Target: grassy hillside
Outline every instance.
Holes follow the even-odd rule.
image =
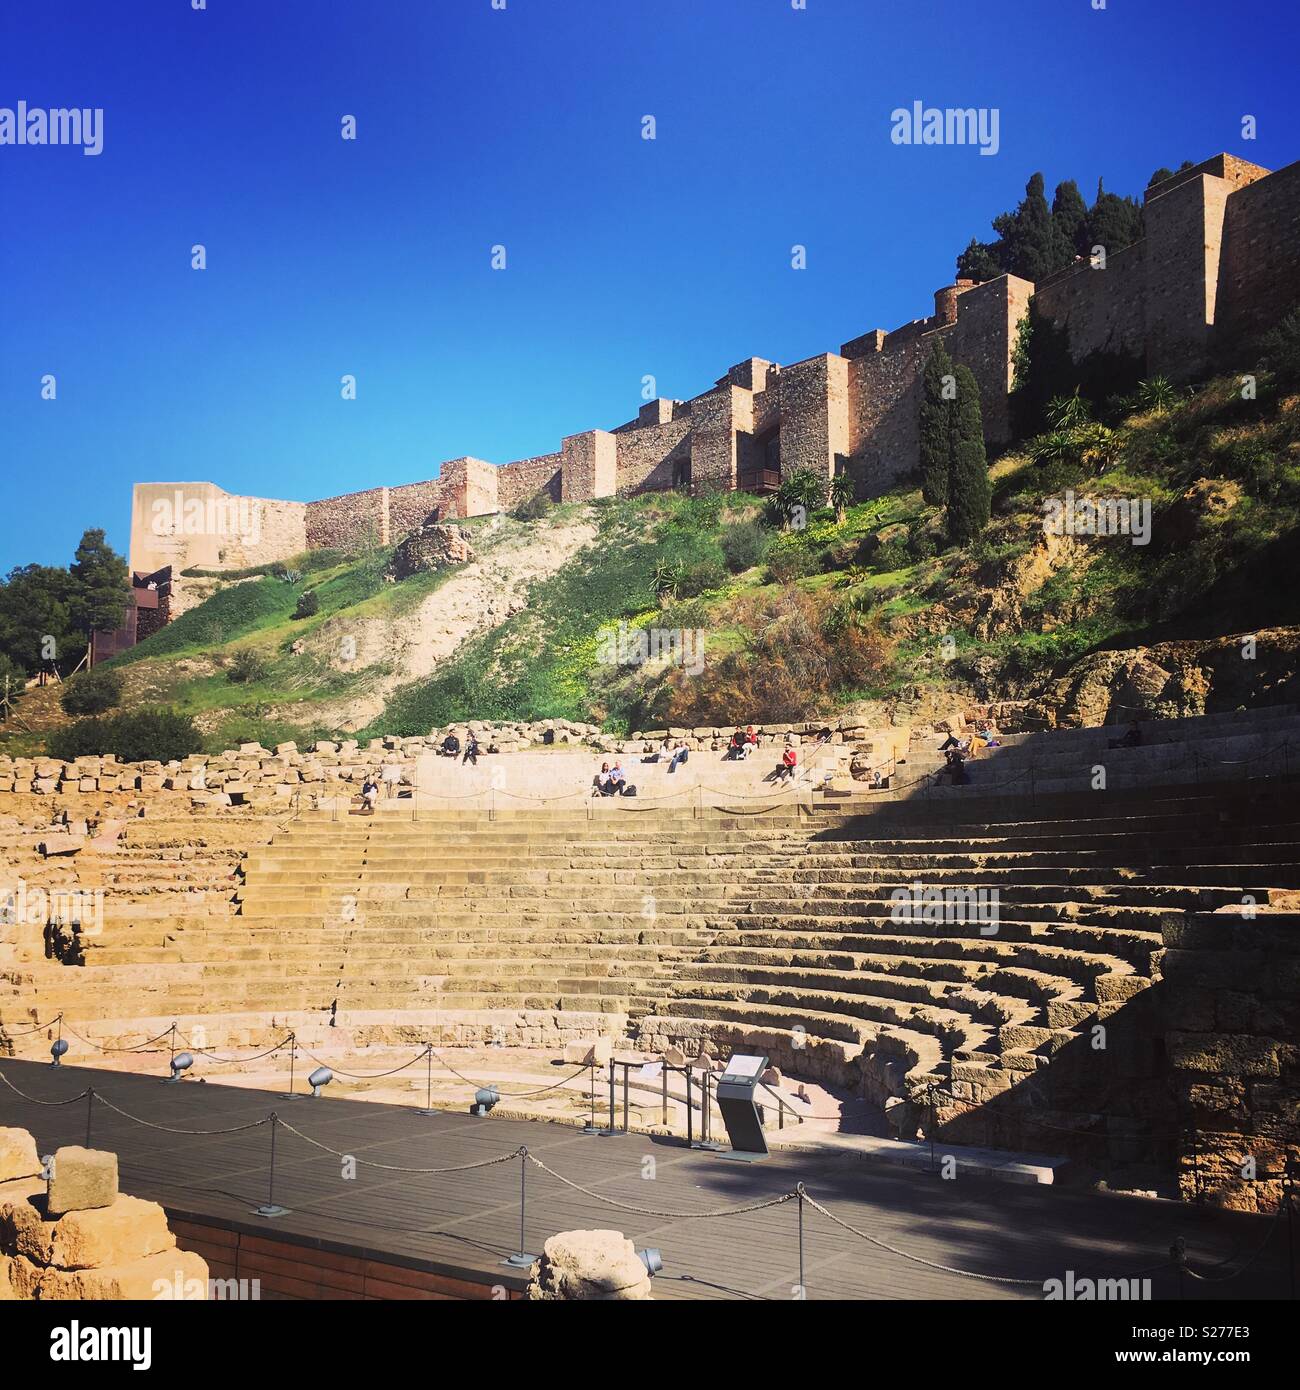
[[[332,653],[341,632],[410,632],[412,623],[443,621],[435,596],[459,574],[455,568],[395,583],[384,579],[390,552],[320,552],[225,585],[211,598],[120,659],[132,703],[163,703],[197,716],[213,748],[252,736],[265,743],[335,734],[348,701],[374,711],[355,734],[410,734],[462,719],[573,717],[618,730],[675,722],[796,718],[866,699],[916,711],[959,695],[993,699],[1036,696],[1086,657],[1161,642],[1187,643],[1300,622],[1292,559],[1300,510],[1300,400],[1264,373],[1255,399],[1244,399],[1238,376],[1218,378],[1191,394],[1151,385],[1090,419],[1075,406],[1045,434],[994,461],[993,521],[970,548],[947,547],[942,516],[906,485],[843,512],[814,511],[800,531],[775,525],[760,500],[740,494],[689,497],[666,493],[557,509],[534,521],[482,518],[468,523],[479,558],[535,541],[542,552],[562,526],[594,526],[594,540],[528,589],[526,606],[493,614],[422,678],[402,683],[394,644],[370,640],[364,658],[348,665]],[[1129,535],[1046,535],[1045,506],[1070,494],[1150,503],[1150,543],[1136,546]],[[631,665],[608,660],[608,634],[621,622],[627,631],[702,633],[704,668],[695,674],[663,660]],[[309,588],[320,605],[312,617],[294,616]]]

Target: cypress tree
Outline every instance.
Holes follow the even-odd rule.
[[[922,400],[919,416],[919,457],[923,498],[929,505],[940,506],[946,504],[948,497],[950,444],[956,403],[949,392],[945,399],[945,378],[951,383],[955,375],[953,364],[942,342],[937,341],[924,370]]]
[[[957,392],[951,436],[950,465],[946,521],[949,540],[955,544],[967,544],[980,534],[988,523],[991,512],[991,485],[988,472],[978,388],[972,372],[964,364],[956,367]]]
[[[1073,260],[1072,247],[1066,242],[1053,218],[1045,196],[1044,178],[1041,172],[1032,175],[1026,186],[1026,196],[1017,210],[1016,216],[1012,266],[1014,273],[1036,283]]]
[[[1052,206],[1052,220],[1062,240],[1077,254],[1087,254],[1088,209],[1075,181],[1069,180],[1061,183],[1056,188]]]

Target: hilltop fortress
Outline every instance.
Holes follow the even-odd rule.
[[[1147,189],[1144,239],[1107,257],[1103,269],[1083,261],[1037,285],[1009,274],[981,284],[960,281],[936,291],[934,313],[889,332],[873,329],[830,351],[787,366],[753,356],[731,367],[710,389],[687,401],[658,398],[642,405],[636,418],[609,430],[593,429],[564,438],[558,451],[499,465],[468,456],[442,463],[435,480],[369,489],[312,502],[233,498],[212,483],[140,483],[134,487],[130,564],[141,577],[172,568],[171,615],[185,609],[183,569],[233,570],[283,560],[309,549],[353,545],[367,538],[393,544],[432,515],[466,517],[508,510],[543,492],[559,503],[669,489],[739,489],[763,493],[800,468],[827,477],[848,470],[865,497],[883,490],[916,468],[919,391],[924,364],[936,340],[972,370],[979,385],[987,440],[994,448],[1010,439],[1009,397],[1018,327],[1030,304],[1067,332],[1070,355],[1078,364],[1097,352],[1130,357],[1146,375],[1188,381],[1207,371],[1211,348],[1255,334],[1300,299],[1300,162],[1275,173],[1226,153]],[[201,516],[256,516],[256,524],[188,526],[175,512],[178,495]]]

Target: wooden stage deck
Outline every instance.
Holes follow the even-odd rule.
[[[463,1172],[414,1175],[375,1167],[446,1168],[512,1154],[522,1146],[562,1176],[614,1201],[671,1215],[639,1214],[598,1200],[529,1165],[527,1177],[527,1248],[535,1253],[549,1234],[572,1228],[609,1227],[663,1251],[664,1269],[654,1285],[656,1298],[780,1300],[795,1298],[799,1268],[799,1202],[709,1220],[681,1215],[761,1201],[804,1184],[809,1194],[841,1219],[918,1259],[977,1273],[1033,1280],[1029,1286],[965,1278],[872,1245],[804,1206],[805,1295],[810,1299],[1040,1299],[1047,1279],[1151,1277],[1154,1298],[1178,1298],[1179,1281],[1167,1254],[1176,1237],[1185,1237],[1192,1268],[1220,1281],[1256,1255],[1243,1274],[1220,1283],[1184,1279],[1187,1299],[1287,1297],[1286,1221],[1220,1212],[1163,1201],[932,1175],[835,1154],[785,1153],[757,1165],[732,1162],[648,1136],[593,1137],[557,1124],[444,1113],[431,1117],[400,1107],[325,1097],[315,1100],[200,1082],[166,1085],[157,1077],[0,1059],[0,1074],[43,1106],[22,1099],[0,1081],[0,1124],[32,1130],[42,1153],[85,1142],[88,1102],[50,1105],[90,1088],[147,1126],[94,1102],[91,1144],[118,1152],[122,1190],[163,1203],[187,1247],[232,1252],[213,1275],[260,1274],[265,1297],[437,1297],[436,1288],[489,1297],[522,1289],[527,1275],[499,1263],[519,1242],[520,1159]],[[345,1178],[341,1160],[277,1126],[275,1200],[290,1210],[275,1219],[252,1214],[266,1199],[271,1125],[210,1137],[165,1130],[226,1129],[263,1119],[273,1111],[305,1136],[358,1160],[355,1178]]]

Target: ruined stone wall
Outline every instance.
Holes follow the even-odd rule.
[[[178,616],[206,596],[201,584],[185,578],[184,569],[240,569],[286,560],[308,549],[305,504],[229,494],[212,483],[136,483],[133,492],[129,563],[134,571],[148,574],[170,565],[174,575],[169,617]]]
[[[1071,358],[1077,363],[1093,352],[1121,352],[1139,356],[1145,353],[1146,330],[1145,315],[1146,243],[1141,241],[1108,256],[1105,270],[1086,264],[1048,279],[1034,290],[1036,307],[1059,325],[1067,326]]]
[[[852,468],[866,496],[878,495],[916,470],[921,379],[925,359],[920,334],[908,333],[900,340],[879,333],[877,340],[882,346],[851,358],[848,371],[850,428],[852,444]]]
[[[498,471],[498,504],[501,510],[509,511],[540,493],[545,493],[555,502],[561,501],[561,477],[562,455],[557,452],[505,464]]]
[[[1026,312],[1034,288],[1031,282],[1010,275],[953,294],[951,326],[941,329],[948,352],[956,362],[966,365],[973,373],[979,388],[986,441],[994,445],[1004,444],[1012,437],[1009,396],[1012,380],[1012,360],[1019,322]],[[928,338],[922,353],[928,355]]]
[[[594,430],[566,438],[562,445],[561,489],[563,501],[588,501],[594,498],[614,495],[617,489],[617,438],[610,431]]]
[[[306,532],[308,548],[350,548],[371,539],[378,545],[385,531],[384,498],[385,488],[374,488],[363,491],[325,499],[306,504]]]
[[[628,494],[643,488],[667,488],[673,484],[675,468],[691,458],[691,421],[688,417],[621,430],[615,434],[617,457],[617,493]]]
[[[444,516],[445,500],[441,481],[414,483],[388,489],[388,543],[396,544],[412,531],[418,529],[435,511]]]
[[[131,558],[133,569],[236,568],[286,558],[306,548],[355,546],[370,536],[392,544],[439,506],[446,516],[470,516],[511,509],[541,491],[559,499],[578,500],[672,485],[688,458],[693,486],[735,487],[740,473],[763,465],[761,438],[779,426],[781,472],[807,468],[826,478],[847,462],[868,496],[890,486],[916,469],[919,378],[936,333],[941,333],[953,357],[971,368],[980,387],[986,435],[995,447],[1011,437],[1008,395],[1017,328],[1035,286],[1009,275],[975,287],[962,282],[935,291],[935,313],[886,334],[876,330],[845,343],[840,354],[820,354],[786,368],[754,356],[732,366],[713,389],[685,403],[656,398],[615,431],[592,430],[566,438],[560,451],[495,467],[480,459],[456,459],[443,465],[439,479],[388,490],[377,488],[307,504],[261,501],[263,534],[254,544],[207,537],[160,537],[150,531],[146,509],[156,495],[182,486],[225,497],[213,484],[141,484],[135,492]],[[1103,270],[1084,264],[1037,286],[1037,307],[1066,328],[1075,362],[1099,352],[1144,356],[1146,372],[1184,380],[1206,370],[1217,340],[1256,334],[1300,298],[1300,163],[1273,174],[1248,161],[1222,154],[1162,182],[1147,193],[1145,240],[1110,255]],[[187,600],[181,585],[172,611],[183,611]]]
[[[1300,161],[1234,192],[1227,203],[1217,289],[1216,338],[1226,346],[1238,339],[1254,337],[1272,325],[1281,314],[1300,303]]]
[[[728,490],[737,486],[737,431],[752,435],[752,394],[742,388],[729,384],[692,399],[692,429],[690,439],[691,474],[693,487],[712,486]]]
[[[1166,923],[1163,933],[1166,948],[1160,963],[1165,1049],[1180,1107],[1190,1122],[1180,1153],[1180,1187],[1189,1200],[1202,1190],[1216,1204],[1247,1210],[1276,1211],[1280,1195],[1279,1176],[1288,1157],[1300,1159],[1300,938],[1289,924],[1271,924],[1266,911],[1252,919],[1233,914],[1197,915]]]
[[[805,469],[827,478],[833,475],[837,459],[847,460],[851,440],[849,362],[838,354],[820,354],[801,362],[783,368],[781,374],[781,464],[783,475]]]

